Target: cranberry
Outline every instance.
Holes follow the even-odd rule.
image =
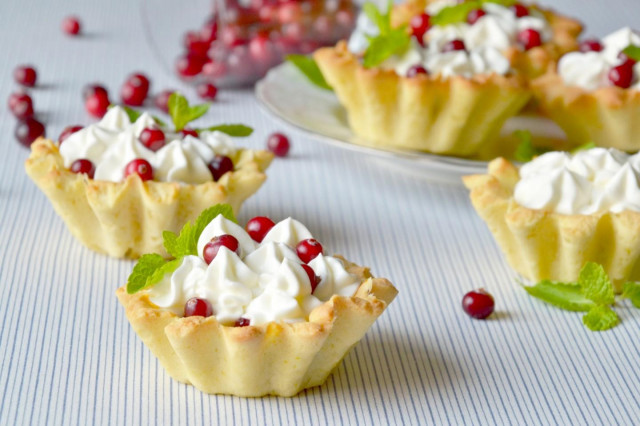
[[[70,172],[78,174],[85,174],[91,179],[93,179],[95,171],[95,166],[90,160],[86,159],[78,159],[73,162],[70,167]]]
[[[518,41],[522,46],[525,50],[529,50],[542,44],[541,35],[537,30],[531,29],[526,29],[518,33],[517,37]]]
[[[473,9],[468,13],[467,18],[467,23],[471,25],[475,24],[480,18],[486,15],[485,11],[481,9]]]
[[[18,67],[14,69],[13,75],[16,82],[22,86],[31,87],[35,86],[37,78],[37,74],[35,69],[31,66],[23,65]]]
[[[277,157],[284,157],[288,154],[290,147],[290,143],[287,137],[281,133],[274,133],[268,137],[267,142],[267,148],[274,153]]]
[[[234,327],[242,327],[249,326],[250,324],[250,319],[241,317],[235,322]]]
[[[634,64],[628,61],[611,69],[608,74],[608,78],[611,82],[614,85],[621,88],[629,88],[633,81],[634,72],[633,71]]]
[[[466,50],[466,47],[463,40],[457,39],[447,42],[442,48],[442,53],[457,51],[462,51]]]
[[[202,56],[206,56],[208,52],[211,43],[203,39],[202,39],[200,34],[195,32],[186,32],[184,39],[184,45],[188,52],[196,54]]]
[[[423,38],[425,33],[429,30],[430,26],[430,15],[424,13],[414,16],[410,21],[410,26],[413,38],[414,36],[420,44],[423,45]]]
[[[258,62],[264,64],[269,64],[275,60],[275,53],[274,46],[267,35],[258,35],[250,40],[248,48],[250,55]]]
[[[622,63],[630,62],[632,65],[635,65],[637,61],[631,58],[624,53],[622,52],[620,52],[617,57]]]
[[[139,139],[142,144],[149,149],[153,151],[156,151],[162,148],[165,144],[165,135],[163,131],[159,129],[153,128],[145,128],[141,133]]]
[[[213,315],[213,308],[211,304],[208,300],[200,298],[190,298],[185,304],[184,313],[184,317],[197,316],[205,317],[209,317]]]
[[[204,247],[203,251],[203,255],[204,261],[209,265],[217,255],[221,247],[225,247],[233,252],[237,252],[239,248],[239,243],[237,239],[233,236],[228,234],[224,234],[219,236],[213,237]]]
[[[166,113],[168,113],[168,103],[169,97],[176,91],[172,90],[165,90],[157,94],[154,98],[154,103],[156,107]]]
[[[85,108],[89,114],[95,117],[99,118],[103,117],[106,113],[110,104],[110,101],[108,97],[105,93],[100,91],[96,91],[91,95],[86,98],[85,103]]]
[[[62,22],[62,29],[66,34],[74,36],[79,34],[81,27],[80,21],[77,17],[73,16],[69,16],[64,18]]]
[[[220,62],[209,59],[205,63],[202,68],[202,74],[209,78],[220,78],[224,76],[227,72],[227,68],[224,62]]]
[[[10,110],[17,119],[22,120],[33,117],[34,113],[32,98],[27,94],[23,92],[17,92],[10,95],[8,104]]]
[[[217,39],[217,35],[218,25],[216,20],[217,19],[213,18],[205,24],[200,32],[201,39],[209,43],[209,44]]]
[[[73,125],[75,126],[68,126],[64,128],[60,135],[57,141],[61,144],[63,142],[70,136],[74,133],[84,128],[82,127],[84,126],[77,125]]]
[[[197,138],[199,137],[198,133],[196,130],[188,128],[185,128],[180,131],[183,137],[190,136]]]
[[[213,181],[218,181],[225,173],[230,172],[234,170],[234,166],[232,161],[229,157],[221,155],[216,155],[213,159],[208,165],[208,167],[212,175]]]
[[[108,93],[106,89],[101,85],[97,84],[92,84],[85,86],[83,89],[82,96],[83,100],[85,100],[89,97],[95,94],[97,94],[100,96],[104,96],[108,98]]]
[[[37,120],[33,118],[28,118],[23,121],[20,121],[15,129],[14,135],[19,142],[23,145],[29,147],[37,138],[45,136],[45,128],[43,124]]]
[[[196,87],[197,95],[203,99],[212,101],[215,100],[217,93],[217,88],[213,84],[207,83],[201,83]]]
[[[202,70],[203,66],[207,59],[205,57],[191,53],[180,57],[176,62],[176,69],[179,74],[183,77],[192,77],[198,75]]]
[[[153,179],[153,169],[150,163],[146,159],[137,158],[128,163],[125,167],[124,174],[125,178],[131,175],[136,174],[144,181],[151,180]]]
[[[319,255],[323,253],[323,249],[321,244],[317,240],[313,239],[307,239],[298,243],[296,247],[296,251],[300,259],[305,263],[307,263]]]
[[[493,297],[484,289],[471,291],[464,295],[462,302],[462,306],[465,312],[474,319],[486,319],[494,310],[495,305]]]
[[[148,92],[150,88],[150,81],[147,76],[141,73],[135,73],[130,75],[125,82],[130,84],[134,87],[138,87],[142,88],[146,92]]]
[[[579,46],[579,50],[582,52],[587,52],[591,51],[595,52],[599,52],[603,50],[603,46],[599,41],[594,39],[589,39],[591,40],[585,40],[581,42]]]
[[[123,85],[121,91],[121,97],[124,104],[134,106],[141,106],[146,98],[150,87],[150,83],[147,77],[143,74],[138,73],[136,74],[132,74]]]
[[[521,4],[517,3],[510,7],[510,10],[514,12],[515,16],[518,18],[526,16],[530,15],[529,14],[529,12],[528,8]]]
[[[409,78],[412,78],[419,74],[428,75],[428,72],[423,66],[419,65],[414,65],[408,69],[406,76]]]
[[[273,221],[267,217],[261,216],[256,217],[248,221],[245,228],[250,237],[255,241],[259,243],[263,240],[265,236],[275,225]]]
[[[311,293],[313,294],[318,284],[320,283],[321,279],[316,275],[314,270],[309,266],[305,264],[300,265],[302,266],[302,267],[305,271],[306,272],[310,282],[311,288]]]
[[[222,28],[221,33],[221,39],[225,46],[229,47],[233,47],[245,44],[245,40],[242,38],[239,27],[234,25],[227,25]]]

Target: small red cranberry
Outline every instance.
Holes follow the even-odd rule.
[[[185,128],[180,131],[183,137],[190,136],[197,138],[199,137],[198,133],[196,130],[188,128]]]
[[[255,241],[259,243],[263,240],[266,235],[275,225],[273,221],[267,217],[261,216],[257,216],[248,221],[245,228],[250,237]]]
[[[213,308],[211,304],[208,300],[200,298],[190,298],[185,304],[184,313],[184,317],[197,316],[205,317],[209,317],[213,315]]]
[[[85,108],[88,113],[93,116],[97,118],[102,118],[106,113],[110,105],[110,101],[107,95],[99,91],[97,91],[85,99]]]
[[[145,128],[141,133],[139,139],[142,144],[149,149],[153,151],[157,151],[162,148],[165,144],[165,135],[163,131],[159,129],[155,128]]]
[[[83,88],[82,95],[82,99],[85,100],[89,97],[95,94],[97,94],[100,96],[104,96],[108,98],[108,93],[106,89],[104,86],[97,84],[89,84]]]
[[[608,74],[608,78],[612,84],[616,86],[624,89],[628,88],[632,85],[634,74],[634,64],[628,61],[611,69]]]
[[[221,247],[225,247],[233,252],[237,252],[239,248],[239,242],[234,236],[227,234],[221,235],[213,238],[204,246],[203,253],[203,258],[206,263],[210,264],[217,255]]]
[[[164,90],[156,95],[154,98],[154,105],[159,109],[166,113],[168,113],[168,103],[169,97],[176,91],[172,90]]]
[[[484,289],[471,291],[464,295],[462,302],[463,309],[470,317],[477,319],[484,319],[493,313],[495,305],[493,297]]]
[[[75,16],[69,16],[64,18],[62,22],[62,31],[69,35],[74,36],[79,34],[81,29],[81,24],[79,19]]]
[[[86,174],[90,179],[94,179],[95,170],[95,166],[90,160],[86,159],[78,159],[73,162],[70,167],[70,172],[78,174]]]
[[[428,75],[428,72],[423,66],[419,65],[414,65],[408,69],[406,76],[409,78],[412,78],[420,74],[424,75]]]
[[[14,80],[19,84],[26,87],[31,87],[35,86],[37,78],[37,73],[33,66],[23,65],[15,68],[13,72]]]
[[[29,147],[37,138],[46,136],[45,126],[40,122],[34,118],[28,118],[23,121],[20,121],[16,126],[14,134],[17,140],[23,145]]]
[[[410,22],[411,34],[423,46],[423,38],[425,34],[430,28],[430,15],[426,13],[422,13],[411,18]]]
[[[8,105],[9,105],[9,109],[16,118],[20,120],[24,120],[30,118],[34,116],[34,111],[32,98],[27,94],[23,92],[17,92],[10,95]]]
[[[448,42],[443,46],[441,51],[444,53],[448,52],[461,51],[467,50],[463,40],[457,39]]]
[[[63,143],[66,139],[74,133],[84,128],[82,127],[84,126],[77,125],[73,125],[75,126],[68,126],[64,128],[60,135],[58,139],[59,144]]]
[[[541,35],[537,30],[531,29],[526,29],[518,33],[517,37],[518,41],[526,51],[536,47],[541,46],[542,42]]]
[[[594,52],[598,52],[602,51],[604,47],[603,46],[600,41],[593,39],[589,39],[591,40],[585,40],[581,42],[579,46],[579,50],[584,53],[584,52],[588,52],[592,51]]]
[[[471,25],[475,24],[480,18],[486,15],[485,11],[481,9],[473,9],[468,13],[467,18],[467,23]]]
[[[200,98],[211,101],[215,100],[217,93],[217,87],[210,83],[200,83],[196,88],[197,93]]]
[[[529,14],[529,12],[528,8],[521,4],[517,3],[510,7],[510,10],[514,12],[515,16],[518,18],[526,16],[530,15]]]
[[[235,322],[234,327],[245,327],[250,325],[250,319],[241,317]]]
[[[214,17],[206,23],[200,31],[200,35],[202,39],[210,44],[217,39],[218,26],[217,21]]]
[[[212,161],[207,165],[212,175],[213,180],[217,182],[223,175],[234,170],[234,166],[232,161],[229,157],[221,155],[216,155]]]
[[[315,272],[311,267],[306,264],[301,264],[302,267],[305,271],[309,279],[311,287],[311,293],[313,294],[316,288],[320,282],[322,280],[315,273]]]
[[[199,74],[202,70],[204,64],[208,58],[190,53],[185,55],[178,58],[176,62],[176,69],[179,74],[183,77],[193,77]]]
[[[313,239],[307,239],[298,243],[296,247],[296,251],[300,259],[305,263],[307,263],[319,255],[323,253],[323,248],[321,244],[317,240]]]
[[[128,163],[125,167],[124,173],[124,177],[126,178],[131,175],[136,174],[144,181],[153,180],[153,169],[150,163],[146,159],[137,158]]]
[[[290,143],[287,137],[281,133],[274,133],[268,137],[267,142],[267,148],[274,153],[277,157],[285,157],[288,153],[290,149]]]
[[[206,40],[202,39],[201,35],[196,32],[187,32],[184,37],[183,43],[188,52],[198,55],[202,56],[206,56],[210,47],[210,43]]]

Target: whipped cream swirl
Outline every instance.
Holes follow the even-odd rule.
[[[186,301],[194,297],[207,299],[211,303],[217,320],[223,325],[233,325],[240,317],[249,319],[252,326],[275,321],[293,322],[306,320],[312,310],[335,294],[349,296],[354,294],[360,282],[357,276],[347,272],[342,261],[335,257],[320,254],[308,264],[321,280],[312,295],[311,283],[294,248],[301,240],[312,238],[311,232],[298,221],[288,218],[276,224],[266,235],[261,243],[255,243],[243,228],[219,215],[202,231],[197,244],[199,256],[186,256],[179,267],[171,274],[167,274],[163,280],[148,290],[150,300],[156,305],[182,316]],[[222,247],[211,263],[207,265],[201,254],[206,244],[214,237],[224,234],[233,235],[239,242],[239,254]]]
[[[118,182],[123,180],[125,167],[131,161],[137,158],[145,159],[153,166],[154,180],[165,182],[178,182],[188,184],[198,184],[212,181],[212,175],[207,166],[213,159],[215,155],[233,155],[237,150],[229,136],[220,132],[201,132],[198,138],[189,135],[185,137],[181,134],[165,133],[166,144],[155,152],[145,147],[138,139],[143,130],[148,127],[155,127],[155,122],[149,114],[144,113],[132,124],[123,108],[117,106],[110,109],[100,121],[84,128],[68,137],[60,146],[60,153],[67,168],[77,159],[87,159],[93,162],[96,168],[94,176],[95,180]]]
[[[571,52],[564,55],[558,63],[558,72],[565,84],[579,87],[589,90],[595,90],[602,87],[613,85],[607,76],[612,67],[622,64],[623,60],[618,57],[621,51],[630,45],[640,46],[640,34],[627,27],[625,27],[603,38],[601,42],[603,49],[598,52],[594,51],[584,52]],[[629,88],[636,90],[640,90],[640,62],[633,66],[635,84]]]
[[[594,148],[589,150],[581,151],[573,155],[563,152],[550,152],[540,156],[520,168],[520,180],[515,187],[514,198],[519,205],[532,209],[545,210],[567,215],[576,214],[591,214],[605,212],[619,213],[625,210],[640,211],[640,154],[630,155],[615,149]]]

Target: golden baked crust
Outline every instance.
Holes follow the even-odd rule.
[[[604,87],[591,91],[575,86],[567,86],[554,69],[534,80],[531,85],[535,96],[542,110],[562,128],[572,144],[577,145],[592,141],[598,146],[615,148],[626,151],[640,151],[640,90],[623,89],[615,86]]]
[[[609,275],[616,292],[621,292],[624,281],[640,279],[640,213],[631,211],[616,213],[605,212],[588,215],[566,215],[540,210],[529,209],[517,204],[513,197],[514,188],[519,180],[519,173],[515,166],[503,158],[498,158],[489,164],[488,174],[467,176],[463,178],[465,184],[471,191],[470,197],[476,211],[486,223],[512,268],[531,281],[546,279],[565,282],[576,282],[580,271],[586,262],[591,261],[601,264]]]
[[[458,76],[444,79],[438,76],[419,75],[412,78],[398,76],[395,71],[378,68],[364,68],[356,56],[349,51],[345,42],[339,42],[335,48],[324,48],[314,52],[314,57],[326,79],[347,111],[349,124],[354,133],[361,139],[360,143],[377,147],[410,149],[430,152],[438,154],[486,158],[493,158],[502,151],[498,135],[504,122],[519,111],[531,97],[523,79],[517,76],[477,75],[470,79]]]
[[[71,233],[81,242],[90,249],[116,257],[136,258],[148,252],[165,253],[162,242],[162,230],[179,231],[186,222],[194,219],[206,208],[219,203],[229,203],[236,213],[246,198],[258,190],[266,178],[264,172],[273,157],[271,153],[263,151],[239,150],[233,159],[236,170],[223,176],[219,181],[195,185],[152,181],[144,182],[136,175],[132,175],[120,183],[90,180],[85,175],[75,174],[65,168],[57,147],[52,141],[41,138],[32,144],[30,156],[25,165],[27,173],[49,199],[58,215],[63,219]]]
[[[145,292],[128,295],[124,285],[115,292],[134,330],[160,362],[170,376],[179,381],[191,384],[203,392],[248,397],[257,397],[265,395],[292,396],[306,388],[321,385],[346,354],[360,339],[398,293],[395,287],[385,279],[371,277],[369,270],[345,261],[347,270],[361,277],[361,283],[353,297],[335,296],[311,312],[309,321],[296,323],[274,322],[259,326],[231,327],[220,325],[214,317],[179,317],[152,304]]]

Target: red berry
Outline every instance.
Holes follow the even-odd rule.
[[[510,10],[514,12],[515,16],[518,18],[522,17],[530,15],[529,14],[529,10],[524,6],[522,4],[516,3],[510,7]]]
[[[414,65],[408,69],[406,76],[409,78],[412,78],[419,74],[428,75],[428,72],[423,66],[419,65]]]
[[[253,240],[259,243],[263,240],[265,236],[276,224],[270,219],[267,217],[259,216],[255,217],[248,221],[245,228],[247,232]]]
[[[320,283],[321,279],[316,275],[314,270],[309,266],[305,264],[300,265],[302,266],[302,267],[305,271],[306,272],[310,282],[311,288],[311,293],[313,294],[318,284]]]
[[[100,91],[96,91],[91,95],[86,98],[85,103],[85,108],[89,114],[97,118],[102,118],[106,113],[110,104],[110,101],[107,95]]]
[[[205,24],[200,32],[200,35],[202,39],[210,44],[217,39],[217,32],[218,26],[215,17],[209,21]]]
[[[144,102],[148,93],[148,86],[140,85],[136,86],[128,80],[122,87],[120,92],[123,103],[127,105],[134,106],[141,106]]]
[[[296,247],[296,251],[299,258],[305,263],[307,263],[319,255],[323,253],[323,249],[321,244],[317,240],[313,239],[307,239],[298,243]]]
[[[210,59],[205,62],[202,68],[202,74],[209,78],[220,78],[224,76],[227,72],[227,68],[224,62],[215,61]]]
[[[220,248],[225,247],[231,251],[237,253],[239,246],[238,240],[234,236],[227,234],[222,234],[224,235],[217,236],[211,239],[204,247],[203,251],[203,255],[204,261],[209,265],[217,255]]]
[[[60,135],[57,141],[61,144],[63,142],[70,136],[74,133],[84,128],[82,127],[84,126],[76,125],[74,126],[68,126],[64,128]]]
[[[23,92],[17,92],[10,95],[8,104],[10,110],[17,119],[22,120],[33,117],[34,113],[32,98],[27,94]]]
[[[529,50],[535,47],[541,46],[542,42],[540,33],[536,30],[532,29],[525,29],[520,32],[517,36],[518,41],[522,46],[525,50]]]
[[[480,18],[486,15],[485,11],[481,9],[473,9],[468,13],[467,18],[467,23],[471,25],[475,24]]]
[[[473,318],[478,319],[486,319],[494,310],[495,305],[493,297],[483,289],[471,291],[464,295],[462,302],[462,307],[467,314]]]
[[[429,30],[430,26],[430,15],[424,13],[414,16],[410,21],[410,25],[412,36],[416,38],[418,42],[422,45],[423,41],[424,34]]]
[[[83,89],[82,96],[83,100],[85,100],[89,97],[95,94],[97,94],[100,96],[104,96],[108,98],[108,93],[106,89],[101,85],[97,84],[92,84],[85,86]]]
[[[206,56],[208,52],[211,43],[203,39],[202,39],[200,34],[195,32],[187,32],[184,37],[184,41],[183,42],[185,47],[189,53],[193,53],[202,56]]]
[[[150,87],[150,81],[146,75],[141,73],[134,73],[127,78],[126,83],[128,83],[135,87],[140,87],[146,92],[148,92]]]
[[[206,57],[189,53],[189,54],[179,57],[176,62],[176,69],[179,74],[183,77],[192,77],[198,75],[202,70],[203,66],[207,60]]]
[[[250,324],[250,319],[241,317],[235,322],[234,327],[242,327],[249,326]]]
[[[622,52],[620,52],[617,57],[622,63],[630,62],[632,65],[635,65],[637,61],[631,58],[624,53]]]
[[[614,67],[608,72],[608,77],[612,84],[618,87],[623,88],[629,88],[632,84],[634,75],[633,68],[634,64],[628,61],[620,65]]]
[[[274,153],[277,157],[284,157],[288,154],[290,147],[290,143],[287,137],[281,133],[273,133],[267,140],[267,148]]]
[[[275,50],[274,46],[270,39],[268,35],[259,34],[250,40],[248,48],[251,56],[254,60],[262,64],[269,64],[274,61],[276,57]]]
[[[232,161],[229,157],[221,155],[216,155],[212,161],[207,165],[212,175],[213,181],[218,181],[225,173],[230,172],[234,170],[234,166]]]
[[[599,52],[603,50],[603,46],[599,41],[594,39],[589,39],[591,40],[585,40],[581,42],[579,46],[579,50],[582,52],[588,52],[590,51]]]
[[[442,53],[457,51],[462,51],[466,50],[466,47],[463,40],[457,39],[447,42],[442,48]]]
[[[180,131],[183,137],[190,136],[197,138],[199,137],[198,132],[195,130],[187,128],[185,128]]]
[[[80,21],[77,17],[73,16],[69,16],[64,18],[62,22],[62,29],[66,34],[71,35],[75,35],[79,34],[81,27]]]
[[[185,304],[184,313],[184,317],[197,316],[205,317],[209,317],[213,315],[213,308],[211,304],[208,300],[199,298],[190,298]]]
[[[31,87],[35,86],[37,78],[37,74],[35,69],[31,66],[23,65],[18,67],[14,69],[13,75],[16,82],[22,86]]]
[[[165,144],[165,135],[163,131],[159,129],[153,128],[145,128],[141,133],[139,139],[142,144],[149,149],[153,151],[156,151],[162,148]]]
[[[93,179],[95,171],[95,166],[90,160],[86,159],[78,159],[73,162],[70,167],[70,172],[78,174],[85,174],[91,179]]]
[[[143,181],[152,180],[153,178],[153,169],[149,162],[145,159],[137,158],[128,163],[125,167],[124,174],[125,178],[133,174],[137,174]]]
[[[217,88],[213,84],[207,83],[202,83],[197,86],[196,90],[199,97],[203,99],[212,101],[216,98],[217,92]]]
[[[166,113],[168,113],[168,103],[169,97],[176,91],[172,90],[164,90],[156,95],[154,98],[154,103],[156,107]]]
[[[240,28],[236,25],[227,25],[222,28],[220,38],[226,47],[233,47],[242,45],[246,43],[246,40],[243,39]]]
[[[37,138],[45,136],[45,128],[43,124],[37,120],[33,118],[28,118],[23,121],[19,122],[15,130],[14,134],[17,140],[24,146],[29,147]]]

